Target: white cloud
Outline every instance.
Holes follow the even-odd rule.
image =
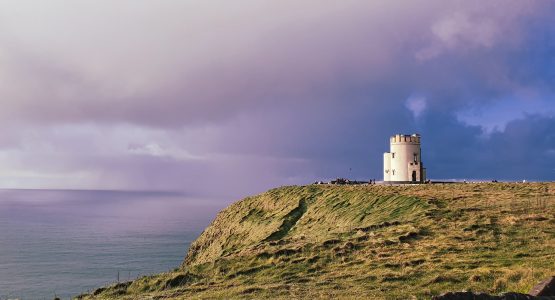
[[[415,119],[419,118],[421,115],[425,110],[427,106],[427,101],[426,97],[420,96],[411,96],[406,100],[405,104],[406,108],[410,110],[412,113]]]
[[[466,1],[464,5],[453,6],[449,9],[437,10],[441,13],[432,16],[432,20],[429,26],[424,45],[413,54],[417,61],[424,62],[446,53],[463,53],[471,50],[482,49],[489,49],[501,45],[508,47],[521,43],[520,21],[526,16],[540,12],[545,3],[537,2],[532,3],[520,1],[494,1],[482,2]]]
[[[498,25],[493,19],[487,18],[477,18],[471,19],[468,15],[458,12],[448,17],[441,19],[432,26],[432,32],[441,42],[449,48],[460,47],[483,47],[488,48],[493,46],[497,37],[498,31]]]
[[[167,158],[178,160],[202,160],[207,158],[205,156],[197,155],[192,154],[186,150],[174,147],[163,147],[156,143],[148,143],[146,144],[130,144],[128,147],[129,152],[133,154],[142,155],[148,155],[156,157]]]

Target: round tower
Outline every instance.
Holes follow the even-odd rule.
[[[390,138],[390,152],[384,153],[384,181],[400,183],[421,183],[425,182],[425,171],[421,159],[421,148],[420,135],[416,134],[408,135],[398,134]]]

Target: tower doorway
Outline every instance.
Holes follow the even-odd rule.
[[[412,172],[412,181],[415,182],[416,182],[416,172],[414,169]]]

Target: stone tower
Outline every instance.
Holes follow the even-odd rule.
[[[416,134],[408,135],[398,134],[390,138],[390,152],[384,153],[384,182],[397,183],[424,183],[426,180],[426,175],[421,158],[420,135]]]

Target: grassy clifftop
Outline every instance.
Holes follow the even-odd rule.
[[[238,202],[221,211],[213,222],[191,246],[182,266],[173,272],[159,274],[97,290],[82,299],[128,299],[253,298],[313,297],[397,299],[424,298],[446,291],[469,289],[496,293],[510,290],[524,292],[542,278],[555,273],[555,184],[493,184],[464,184],[397,186],[337,186],[317,185],[279,188]]]
[[[241,256],[263,248],[271,249],[274,244],[288,242],[313,243],[339,237],[358,227],[365,227],[386,222],[417,221],[431,205],[415,197],[405,196],[387,192],[387,189],[375,190],[371,193],[366,189],[358,187],[312,186],[305,187],[288,187],[271,190],[259,196],[247,198],[232,205],[220,213],[216,219],[191,246],[184,264],[185,267],[213,261],[223,257]]]

